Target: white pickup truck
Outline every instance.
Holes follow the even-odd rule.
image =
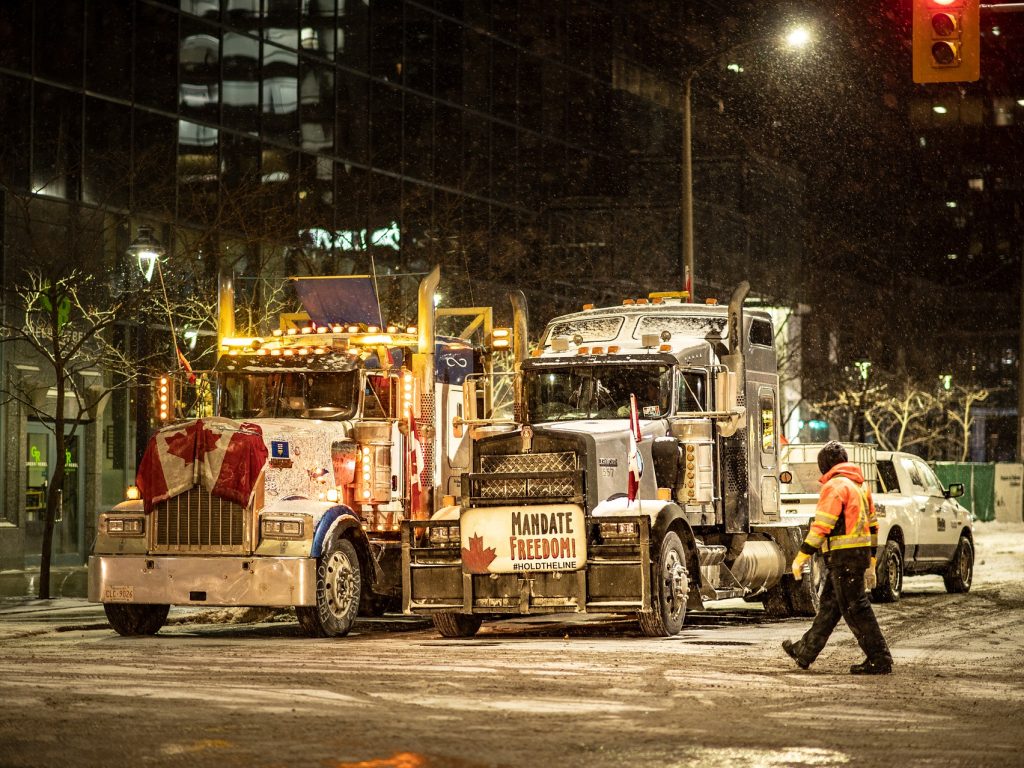
[[[863,471],[866,485],[872,490],[879,522],[877,586],[871,593],[875,602],[893,602],[901,597],[904,575],[938,574],[942,576],[948,593],[967,592],[971,587],[974,559],[972,514],[955,500],[965,492],[962,483],[944,488],[932,469],[920,458],[909,453],[877,451],[874,445],[845,443],[848,455]],[[823,443],[785,445],[782,450],[781,470],[783,479],[781,501],[783,516],[810,520],[813,516],[820,487],[817,455]]]

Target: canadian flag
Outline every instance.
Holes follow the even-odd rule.
[[[638,408],[635,394],[630,394],[630,421],[628,467],[628,485],[627,494],[628,500],[631,504],[637,497],[641,478],[644,470],[644,461],[639,449],[639,444],[642,440],[642,435],[640,429]]]
[[[422,474],[425,463],[422,445],[419,439],[416,418],[410,414],[409,418],[408,445],[410,481],[410,508],[414,512],[419,511],[422,488]]]
[[[249,423],[239,423],[225,418],[207,418],[163,429],[151,438],[137,472],[136,480],[147,511],[160,502],[189,490],[197,481],[213,495],[246,506],[259,475],[267,461],[268,453],[259,425]]]

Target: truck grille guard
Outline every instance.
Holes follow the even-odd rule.
[[[534,504],[566,502],[581,504],[584,499],[584,472],[576,468],[576,455],[572,452],[552,453],[498,454],[480,456],[479,472],[464,475],[462,483],[462,501],[464,508],[501,505],[511,502],[523,502]]]

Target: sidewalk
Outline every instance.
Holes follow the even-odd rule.
[[[83,598],[87,596],[87,566],[61,566],[50,568],[50,594],[52,598]],[[39,568],[20,570],[8,570],[0,571],[0,600],[7,598],[35,598],[38,594]]]

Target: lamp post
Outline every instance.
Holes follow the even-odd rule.
[[[684,87],[682,111],[681,205],[681,232],[683,279],[683,287],[689,294],[688,301],[693,302],[695,278],[693,229],[692,152],[692,80],[699,72],[726,54],[773,39],[769,37],[759,37],[754,39],[744,41],[722,50],[700,64],[687,70],[684,77]],[[811,40],[810,32],[804,27],[795,27],[783,37],[784,47],[791,49],[803,49]]]
[[[859,401],[860,408],[859,421],[859,431],[858,440],[862,443],[866,442],[866,398],[870,373],[870,369],[872,364],[869,360],[859,360],[854,363],[857,368],[862,382],[862,386]]]
[[[150,283],[155,272],[159,273],[162,283],[162,275],[159,271],[159,263],[165,252],[164,247],[155,236],[151,227],[144,225],[139,225],[135,239],[130,244],[126,251],[127,256],[134,261],[146,285]],[[143,386],[137,385],[135,389],[135,457],[136,467],[140,464],[149,438],[149,415]],[[133,331],[136,360],[140,362],[149,351],[148,338],[145,324],[139,324]],[[128,270],[133,273],[132,265],[128,264]]]

